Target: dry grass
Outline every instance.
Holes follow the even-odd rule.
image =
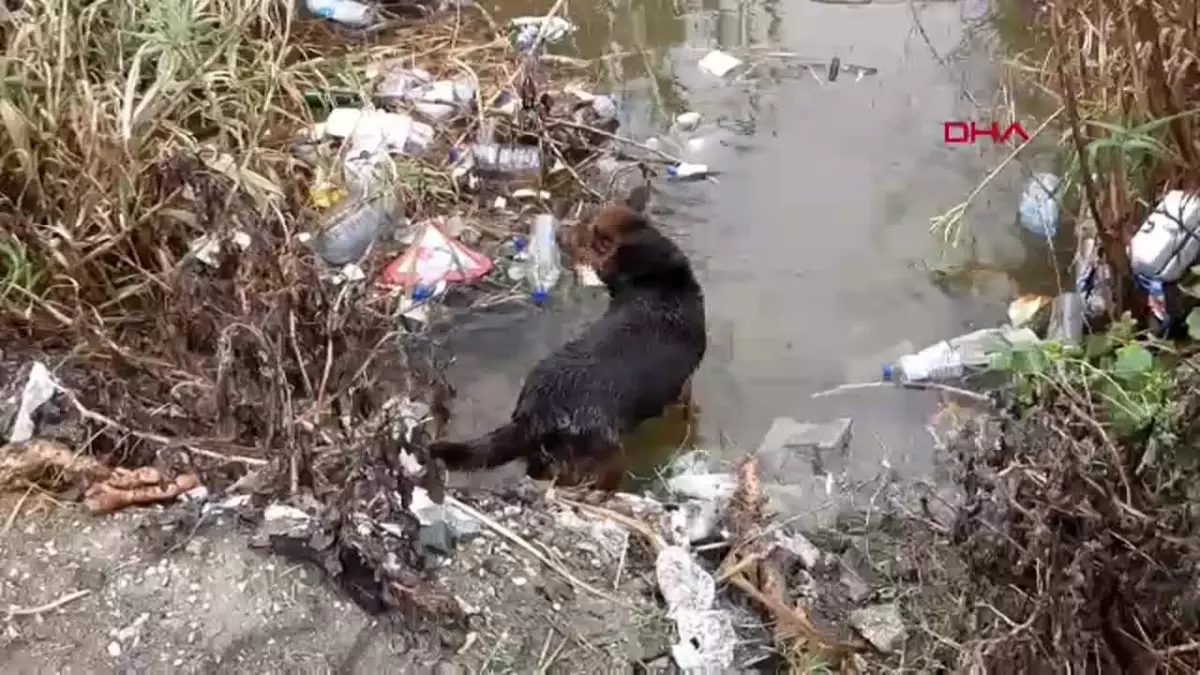
[[[68,425],[42,430],[108,465],[197,471],[205,485],[218,492],[236,479],[252,493],[327,507],[322,564],[349,584],[364,607],[409,606],[438,613],[443,599],[420,583],[386,583],[372,571],[386,559],[415,570],[423,565],[411,540],[366,536],[360,519],[402,523],[415,540],[417,525],[404,509],[415,478],[436,495],[442,488],[434,471],[414,478],[401,469],[400,448],[420,453],[423,438],[445,420],[448,396],[440,350],[426,338],[399,329],[395,296],[368,284],[328,284],[321,264],[297,235],[321,224],[306,191],[322,172],[342,163],[326,156],[315,170],[292,156],[296,135],[313,124],[313,92],[371,98],[367,66],[419,66],[442,78],[469,73],[478,86],[478,108],[501,89],[516,90],[531,104],[554,72],[534,59],[517,60],[493,20],[480,10],[396,18],[369,34],[349,35],[317,19],[298,19],[298,6],[266,0],[121,0],[110,2],[30,0],[11,16],[0,15],[0,334],[5,358],[48,357],[69,389]],[[479,118],[468,114],[444,124],[426,156],[393,158],[390,189],[413,220],[471,206],[471,198],[457,191],[445,168],[446,149],[469,134]],[[228,242],[235,232],[242,243],[224,247],[216,268],[199,263],[189,247],[203,235]],[[549,137],[538,107],[532,132],[557,149],[573,132]],[[362,265],[370,279],[385,261],[379,251]],[[422,403],[434,425],[413,425]]]
[[[1129,278],[1125,242],[1165,190],[1176,187],[1196,187],[1200,164],[1195,135],[1200,126],[1200,11],[1193,0],[1156,0],[1148,3],[1131,0],[1034,0],[1018,4],[1023,24],[1034,29],[1033,48],[1019,56],[1019,64],[1065,109],[1067,125],[1062,142],[1072,156],[1068,179],[1083,188],[1084,213],[1097,221],[1104,249],[1119,278]],[[1137,308],[1127,293],[1125,306]]]

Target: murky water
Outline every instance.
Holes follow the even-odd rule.
[[[990,120],[1001,76],[982,41],[968,38],[962,2],[837,5],[806,1],[612,0],[604,3],[571,3],[568,16],[582,28],[560,52],[591,58],[626,53],[603,61],[614,91],[624,99],[624,133],[641,138],[664,132],[671,116],[686,109],[701,112],[715,135],[693,158],[720,171],[719,183],[662,184],[653,207],[659,223],[681,241],[698,268],[708,302],[712,346],[697,378],[698,428],[690,435],[678,421],[662,421],[639,434],[637,446],[658,457],[686,442],[734,456],[754,447],[776,415],[812,420],[849,416],[856,421],[851,465],[860,476],[873,475],[884,457],[904,475],[929,476],[935,467],[925,424],[936,403],[930,394],[882,387],[817,398],[811,394],[845,383],[878,379],[882,362],[912,347],[1002,320],[1005,300],[1015,291],[1053,290],[1047,245],[1019,232],[1014,222],[1019,167],[1007,168],[968,210],[967,226],[977,236],[968,259],[1001,271],[971,276],[971,283],[948,289],[922,268],[936,262],[942,243],[928,232],[931,218],[960,203],[1009,149],[944,145],[943,120]],[[458,339],[454,435],[481,431],[506,419],[526,370],[604,304],[591,302],[497,320]],[[701,71],[696,62],[715,47],[760,65],[749,78],[727,81]],[[544,13],[550,3],[510,0],[487,8],[499,17]],[[875,68],[878,73],[858,78],[850,71],[828,82],[825,64],[836,56],[842,63]]]

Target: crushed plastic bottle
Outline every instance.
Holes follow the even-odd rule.
[[[314,249],[325,262],[333,266],[342,266],[360,261],[375,241],[391,232],[402,215],[396,212],[399,204],[396,193],[385,172],[381,171],[389,165],[386,155],[374,155],[367,163],[362,172],[356,175],[348,173],[350,194],[325,215],[321,230],[314,242]]]
[[[1035,173],[1028,179],[1019,199],[1018,217],[1020,225],[1029,232],[1043,238],[1050,239],[1057,234],[1059,227],[1059,206],[1055,193],[1060,183],[1059,177],[1050,173]]]
[[[315,15],[347,26],[359,28],[368,27],[378,22],[379,15],[373,7],[353,0],[306,0],[306,8]]]
[[[1035,344],[1040,341],[1036,333],[1028,328],[1015,329],[1008,327],[983,329],[954,338],[936,343],[916,353],[903,356],[896,362],[883,366],[883,380],[902,383],[959,379],[970,370],[985,368],[989,363],[991,354],[1010,346],[1025,344]]]
[[[557,241],[557,220],[552,214],[540,214],[535,218],[531,231],[528,245],[529,267],[528,277],[531,284],[535,303],[540,304],[546,300],[561,276],[562,271],[559,248]]]

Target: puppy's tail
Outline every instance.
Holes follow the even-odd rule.
[[[525,455],[530,441],[520,427],[510,422],[481,437],[468,441],[438,441],[429,445],[430,458],[442,460],[448,469],[457,470],[466,470],[492,468],[506,463]]]

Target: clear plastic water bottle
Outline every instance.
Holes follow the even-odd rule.
[[[506,175],[540,172],[542,164],[541,150],[536,147],[514,144],[477,143],[469,146],[468,151],[473,159],[477,170],[483,173]]]
[[[528,245],[529,265],[529,277],[533,290],[533,298],[536,304],[543,303],[561,276],[562,271],[559,246],[557,242],[557,220],[552,214],[539,214],[533,224]]]
[[[902,383],[911,382],[952,380],[964,376],[968,369],[986,368],[990,361],[990,354],[1014,345],[1038,343],[1039,339],[1036,333],[1028,328],[1014,329],[1010,327],[983,329],[954,338],[936,343],[916,353],[903,356],[897,362],[885,365],[883,369],[883,380]]]

